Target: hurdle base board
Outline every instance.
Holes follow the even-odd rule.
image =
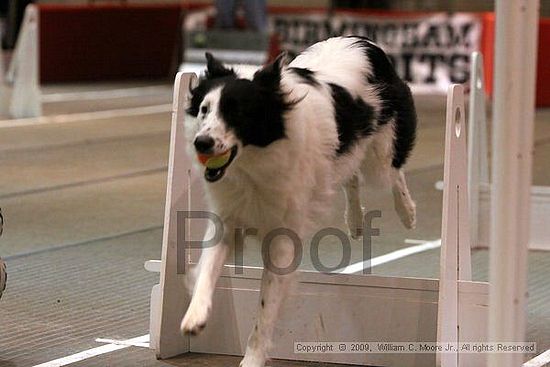
[[[458,284],[459,295],[458,300],[458,316],[459,334],[460,342],[481,342],[488,341],[488,316],[489,294],[489,283],[484,282],[464,281],[459,281]],[[487,355],[482,353],[459,353],[459,367],[481,366],[485,367],[487,364]]]
[[[550,213],[550,187],[544,186],[532,186],[531,191],[530,231],[529,250],[537,250],[550,251],[550,228],[547,223]],[[474,244],[474,248],[489,248],[490,212],[490,189],[489,184],[481,184],[479,192],[479,224],[478,241]]]
[[[274,333],[274,348],[270,353],[270,358],[380,366],[419,367],[435,365],[435,354],[294,354],[294,343],[299,341],[362,342],[436,342],[439,280],[434,279],[389,277],[372,275],[321,274],[313,272],[300,272],[297,281],[284,305]],[[227,265],[216,287],[210,321],[200,335],[190,338],[190,352],[209,353],[243,356],[248,337],[256,321],[262,272],[260,268],[244,267],[243,274],[234,274],[234,267]],[[486,327],[488,300],[488,283],[459,281],[459,318],[461,341],[486,341]],[[484,366],[485,359],[483,354],[460,354],[461,366]],[[152,299],[152,305],[158,304],[158,300]],[[151,334],[151,340],[157,336]],[[153,292],[152,297],[159,296]]]

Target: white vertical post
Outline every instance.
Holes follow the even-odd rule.
[[[0,47],[0,85],[3,85],[5,82],[5,73],[4,60],[4,56],[2,47]],[[2,37],[2,31],[0,28],[0,40]]]
[[[456,343],[460,342],[459,317],[459,280],[471,280],[471,269],[468,208],[467,168],[466,153],[466,131],[463,87],[459,85],[451,85],[448,90],[446,120],[445,149],[443,206],[442,215],[442,241],[440,265],[437,342]],[[460,365],[458,353],[437,353],[437,367],[456,367]]]
[[[470,95],[469,102],[468,131],[468,178],[470,221],[470,235],[471,245],[473,248],[478,247],[479,239],[479,197],[480,183],[489,183],[488,166],[488,144],[484,84],[483,61],[482,55],[478,52],[473,52],[471,57]]]
[[[39,41],[38,18],[38,10],[36,6],[32,5],[28,5],[26,9],[24,19],[18,39],[16,49],[10,70],[13,80],[13,87],[12,98],[10,108],[10,114],[15,118],[36,117],[42,114],[41,98],[39,87]]]
[[[496,34],[494,88],[492,190],[491,207],[490,254],[490,283],[489,342],[507,341],[524,341],[525,337],[527,272],[526,259],[528,247],[531,175],[534,119],[536,54],[539,4],[539,0],[496,0]],[[523,363],[524,356],[520,354],[495,353],[488,356],[489,367],[516,367]]]
[[[6,83],[4,61],[4,57],[2,49],[0,45],[0,115],[7,115],[9,112],[9,106],[10,94],[9,89]],[[2,33],[0,29],[0,38],[1,40]]]
[[[185,109],[188,102],[188,94],[191,86],[195,83],[197,78],[194,73],[178,73],[175,80],[172,121],[168,169],[167,188],[162,249],[162,260],[159,287],[154,289],[152,296],[159,298],[151,304],[158,309],[157,313],[152,315],[151,326],[151,347],[155,349],[157,358],[169,358],[189,351],[189,337],[183,336],[180,332],[180,323],[188,306],[189,298],[185,285],[185,275],[178,271],[179,266],[185,258],[178,258],[178,246],[184,245],[178,239],[178,232],[177,211],[190,210],[189,192],[190,188],[189,171],[192,163],[186,153],[186,141],[184,127]]]

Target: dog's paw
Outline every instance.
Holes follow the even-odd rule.
[[[412,230],[416,229],[416,215],[414,212],[412,215],[408,217],[408,221],[405,224],[406,228]]]
[[[353,227],[349,226],[348,231],[349,229],[349,235],[352,239],[356,240],[363,236],[363,228],[361,227]]]
[[[346,212],[346,222],[348,229],[348,233],[353,239],[357,239],[363,236],[363,226],[362,209],[361,212],[354,213],[350,212]]]
[[[416,206],[414,202],[412,202],[407,205],[396,205],[396,210],[399,217],[404,226],[408,229],[413,230],[416,228]]]
[[[265,362],[266,360],[265,355],[262,351],[258,350],[254,350],[247,348],[247,350],[244,357],[242,361],[240,362],[239,367],[263,367],[265,366]]]
[[[206,324],[210,311],[210,305],[203,303],[192,302],[188,309],[181,323],[180,329],[183,334],[196,335],[205,328]]]
[[[416,205],[410,196],[404,182],[400,183],[403,187],[400,188],[399,185],[393,187],[392,191],[394,199],[394,206],[397,213],[403,225],[408,229],[416,229]]]

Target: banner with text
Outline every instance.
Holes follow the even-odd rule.
[[[334,36],[345,35],[357,35],[367,37],[376,43],[388,54],[400,76],[409,83],[415,93],[436,93],[445,92],[450,83],[464,83],[469,79],[470,54],[479,49],[481,36],[482,25],[478,15],[467,13],[457,13],[453,14],[439,13],[424,15],[393,15],[375,16],[350,13],[336,13],[330,16],[318,13],[307,13],[298,15],[290,13],[274,13],[269,18],[270,31],[278,33],[282,42],[281,47],[291,54],[296,54],[314,43]]]

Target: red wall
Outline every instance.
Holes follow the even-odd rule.
[[[170,76],[177,54],[176,41],[179,37],[182,9],[180,5],[114,5],[110,4],[90,5],[53,5],[43,4],[39,6],[40,16],[40,70],[42,82],[61,82],[91,80],[105,80],[139,78],[161,78]]]
[[[550,18],[543,18],[540,22],[538,55],[537,78],[537,105],[542,106],[550,106],[550,32]]]
[[[39,5],[40,13],[40,48],[41,82],[49,82],[143,78],[156,78],[169,77],[179,53],[177,48],[183,11],[203,8],[202,4],[197,5],[189,4],[155,5],[150,4],[116,5],[109,4],[87,5]],[[537,106],[550,106],[550,54],[550,18],[540,20],[537,79]],[[485,76],[488,93],[492,92],[495,17],[493,13],[481,13],[483,28],[480,47],[484,57]],[[288,12],[321,12],[320,8],[286,8],[270,7],[269,12],[275,13]],[[411,14],[410,12],[360,11],[355,15],[381,15],[386,16]]]
[[[550,18],[541,18],[539,25],[538,53],[537,66],[536,105],[540,107],[546,106],[550,106],[550,69],[549,65],[550,61]],[[484,66],[487,93],[492,94],[493,86],[494,45],[495,39],[495,17],[494,13],[485,13],[483,16],[483,31],[481,48],[484,58]]]

